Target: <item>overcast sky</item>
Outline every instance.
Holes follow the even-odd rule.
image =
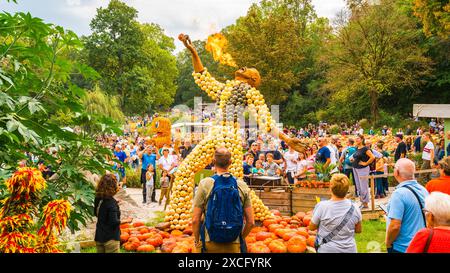
[[[186,33],[190,35],[193,40],[200,39],[206,39],[208,35],[219,31],[224,27],[228,25],[233,24],[238,17],[245,15],[248,9],[252,3],[258,2],[258,0],[124,0],[127,4],[134,7],[139,11],[139,22],[151,22],[159,24],[165,30],[166,34],[174,38],[180,33]],[[0,9],[3,11],[13,12],[20,11],[29,12],[34,16],[42,18],[47,22],[50,22],[72,30],[81,36],[90,34],[89,23],[96,13],[96,9],[100,7],[106,7],[110,0],[18,0],[18,4],[8,3],[4,0],[0,0]],[[327,17],[331,19],[345,4],[345,0],[312,0],[312,1],[319,16]],[[181,49],[181,44],[176,42],[177,50]]]

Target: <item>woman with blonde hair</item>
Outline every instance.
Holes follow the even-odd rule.
[[[362,233],[362,217],[361,212],[356,204],[346,198],[350,184],[348,177],[343,174],[334,174],[331,179],[330,183],[331,199],[319,202],[314,209],[312,218],[309,226],[309,230],[314,230],[318,229],[316,240],[316,248],[319,253],[357,253],[356,241],[354,237],[356,233]]]
[[[425,200],[425,207],[424,211],[426,216],[427,228],[424,228],[417,232],[417,233],[411,242],[407,250],[407,253],[450,253],[450,195],[440,192],[432,192]]]

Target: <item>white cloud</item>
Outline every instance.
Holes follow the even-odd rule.
[[[67,5],[72,6],[80,6],[81,4],[81,0],[66,0]]]

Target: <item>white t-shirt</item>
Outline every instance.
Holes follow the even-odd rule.
[[[146,178],[146,186],[150,186],[152,187],[154,186],[154,182],[153,175],[147,173]]]
[[[297,161],[299,156],[298,152],[295,151],[291,152],[289,151],[284,154],[284,158],[286,159],[287,169],[285,170],[290,171],[296,171],[297,167],[297,162],[293,162],[296,161]]]
[[[317,253],[357,253],[357,250],[355,238],[355,227],[362,219],[361,212],[357,205],[346,199],[339,201],[333,201],[329,200],[318,203],[315,207],[311,221],[315,225],[319,226],[318,231],[319,242],[337,227],[342,221],[345,215],[348,211],[351,205],[354,206],[354,211],[348,222],[329,242],[320,246]]]
[[[172,166],[173,161],[173,157],[170,155],[169,154],[167,158],[163,157],[165,156],[160,157],[160,159],[158,161],[158,165],[162,165],[164,170],[169,170]]]
[[[430,140],[426,145],[423,150],[422,157],[423,160],[431,160],[431,151],[434,150],[434,146],[432,142]]]
[[[308,161],[304,159],[305,160],[298,161],[297,164],[296,175],[300,174],[305,168],[307,169],[309,165],[309,162]]]

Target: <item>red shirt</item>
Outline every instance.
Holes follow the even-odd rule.
[[[443,176],[438,178],[430,180],[426,185],[426,188],[429,193],[436,191],[442,192],[450,195],[450,176]]]
[[[441,228],[437,227],[439,228],[434,228],[434,233],[428,248],[428,253],[450,253],[450,229]],[[409,253],[423,253],[427,241],[430,233],[430,229],[424,228],[417,233],[411,242],[406,252]]]

